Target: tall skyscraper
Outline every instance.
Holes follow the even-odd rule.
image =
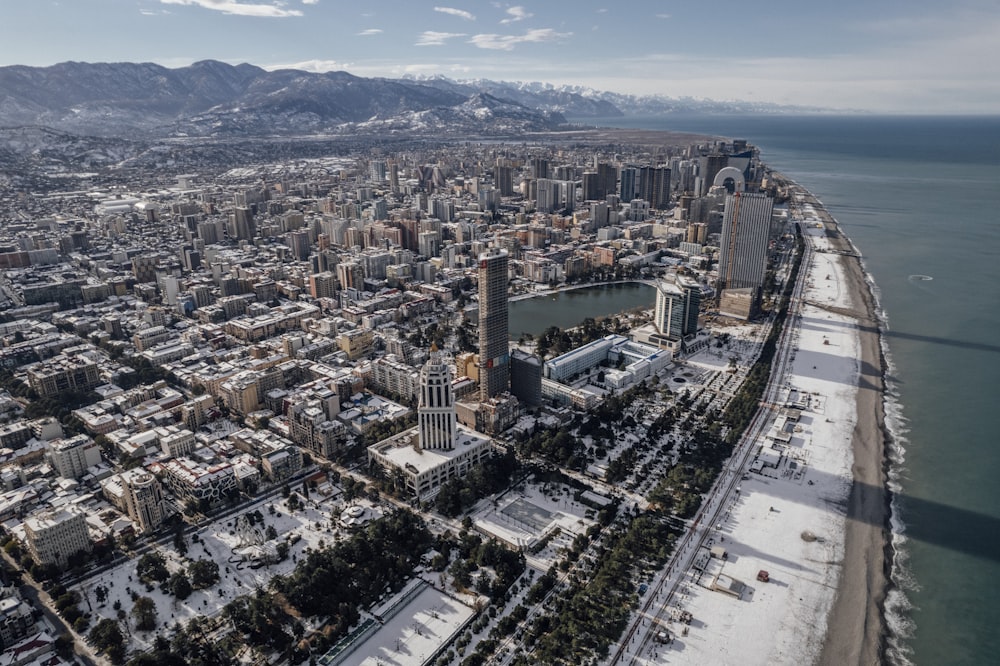
[[[596,198],[603,199],[609,195],[617,192],[617,170],[614,165],[605,163],[598,163],[596,167],[598,179],[598,194]]]
[[[654,322],[660,334],[675,338],[682,338],[697,331],[701,292],[699,286],[693,281],[678,277],[674,282],[664,281],[657,285],[657,292],[654,317]]]
[[[239,240],[252,240],[256,234],[256,229],[253,212],[249,207],[237,207],[230,213],[229,222],[230,227],[229,230],[230,237]]]
[[[514,192],[513,183],[513,169],[511,166],[498,164],[494,170],[494,177],[495,185],[502,196],[512,196]]]
[[[399,173],[399,165],[394,162],[389,165],[389,179],[390,187],[393,192],[398,192],[400,188]]]
[[[758,289],[763,287],[774,200],[764,194],[744,193],[727,194],[725,203],[719,265],[719,289]]]
[[[649,201],[651,208],[659,210],[666,208],[669,202],[670,186],[670,168],[661,166],[657,167],[649,166],[639,168],[638,198]]]
[[[634,167],[625,167],[621,169],[619,191],[620,197],[622,202],[628,203],[636,198],[637,190],[638,169]]]
[[[479,293],[479,364],[481,401],[485,401],[509,389],[508,317],[508,251],[494,248],[479,255],[478,289]]]
[[[542,158],[536,158],[532,160],[532,176],[536,179],[550,178],[550,169],[549,160]]]
[[[420,380],[418,414],[418,432],[420,448],[430,450],[451,450],[454,446],[457,423],[456,409],[452,391],[451,365],[443,361],[442,356],[436,346],[432,346],[429,360],[425,363],[420,372]]]
[[[583,198],[585,201],[603,199],[606,195],[600,193],[598,173],[594,171],[584,171],[582,178],[582,186]]]
[[[539,212],[549,213],[556,209],[560,205],[561,199],[559,182],[548,179],[540,179],[536,181],[536,210]]]
[[[707,194],[709,189],[713,185],[715,177],[719,171],[727,166],[728,162],[728,158],[727,154],[716,153],[704,156],[704,168],[702,178],[704,192],[701,194]]]

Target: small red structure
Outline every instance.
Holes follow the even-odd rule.
[[[765,570],[760,570],[757,575],[757,580],[761,582],[769,582],[769,572]]]

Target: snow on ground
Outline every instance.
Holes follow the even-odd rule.
[[[710,560],[703,573],[692,567],[684,573],[670,606],[658,617],[674,639],[668,646],[651,641],[633,663],[718,664],[813,663],[818,656],[826,629],[826,618],[835,595],[843,549],[845,519],[840,509],[850,488],[852,456],[850,445],[855,419],[855,397],[859,374],[859,343],[853,320],[813,306],[805,306],[795,331],[796,350],[782,397],[805,407],[797,423],[786,430],[792,435],[780,451],[778,467],[746,475],[705,545],[726,548],[727,560]],[[804,299],[840,308],[850,305],[843,272],[835,255],[813,253]],[[747,585],[739,599],[713,589],[713,582],[726,583],[730,577]],[[682,610],[692,613],[690,626],[668,618]],[[825,247],[825,240],[810,228],[814,247]],[[760,570],[768,571],[770,583],[756,580]],[[663,602],[652,605],[650,614],[656,616]]]
[[[158,621],[156,630],[149,632],[134,632],[131,616],[127,615],[126,629],[131,631],[132,648],[147,649],[158,632],[176,622],[184,623],[195,616],[213,616],[236,597],[253,592],[256,587],[265,587],[274,575],[291,573],[305,548],[318,548],[321,542],[329,544],[349,533],[338,526],[343,506],[335,501],[313,492],[310,499],[301,499],[304,506],[293,512],[288,509],[286,500],[278,497],[260,501],[237,514],[215,521],[197,530],[198,541],[194,542],[190,535],[186,539],[188,549],[185,556],[180,555],[169,541],[156,547],[166,560],[170,574],[185,569],[193,561],[204,558],[219,564],[220,582],[210,588],[193,592],[186,600],[179,601],[172,594],[161,592],[158,584],[149,586],[139,581],[136,571],[139,556],[125,560],[120,565],[88,581],[78,588],[89,608],[98,616],[92,620],[92,626],[101,618],[117,618],[116,601],[127,614],[133,607],[132,595],[151,597],[156,604]],[[280,541],[287,539],[290,545],[288,558],[282,562],[252,569],[235,551],[243,551],[237,527],[238,516],[259,511],[264,521],[262,531],[273,525]],[[365,500],[357,500],[352,504],[364,507],[366,515],[373,518],[380,515],[380,511]],[[107,589],[107,598],[103,604],[98,604],[96,590],[99,586]]]

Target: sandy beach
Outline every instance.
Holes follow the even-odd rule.
[[[857,419],[852,438],[853,466],[853,483],[848,500],[843,566],[835,600],[828,619],[828,629],[819,664],[879,664],[883,649],[884,622],[883,609],[888,581],[888,498],[885,486],[885,461],[886,431],[883,396],[885,364],[882,354],[876,305],[861,262],[848,238],[842,234],[835,221],[812,196],[807,194],[806,199],[814,202],[832,246],[845,253],[841,261],[852,298],[851,315],[857,320],[862,366],[870,371],[863,373],[856,395]]]

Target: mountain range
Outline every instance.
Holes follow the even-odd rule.
[[[376,133],[469,132],[473,135],[512,135],[525,132],[550,131],[566,125],[567,120],[684,111],[727,112],[776,112],[790,107],[623,95],[576,87],[559,87],[538,83],[513,83],[484,80],[458,81],[440,77],[395,79],[358,77],[345,72],[316,73],[290,69],[267,70],[250,64],[234,65],[208,60],[173,69],[150,63],[95,63],[65,62],[48,67],[0,66],[0,127],[39,126],[72,133],[99,136],[144,138]]]

